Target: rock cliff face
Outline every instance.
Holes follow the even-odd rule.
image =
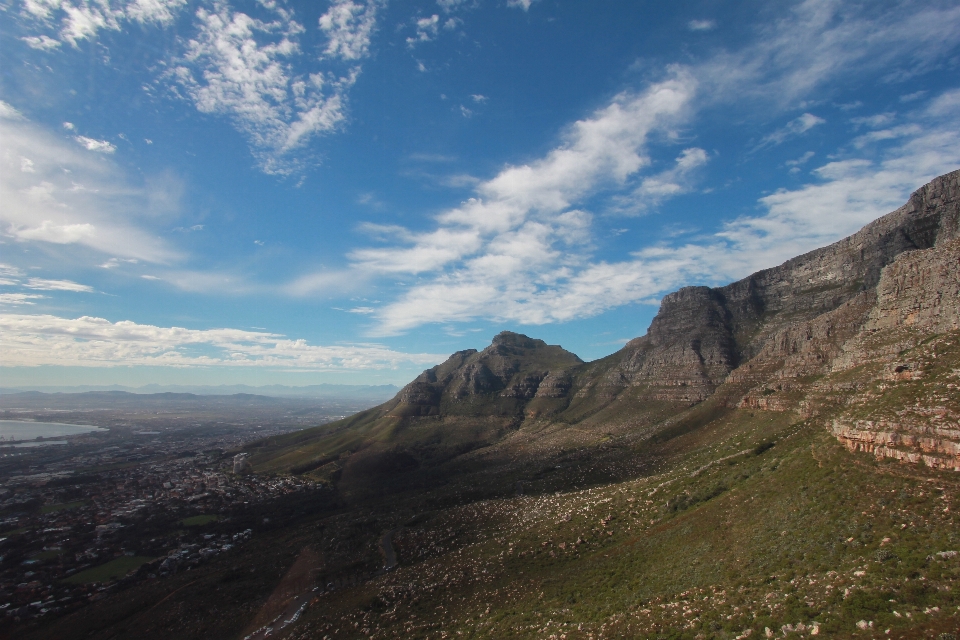
[[[877,305],[872,312],[865,328],[869,331],[910,327],[932,333],[939,333],[960,329],[960,279],[957,274],[960,263],[960,239],[955,238],[928,250],[903,254],[891,265],[884,270],[877,288]]]
[[[611,361],[613,366],[578,380],[577,393],[582,397],[594,392],[612,398],[628,387],[645,387],[647,398],[694,404],[710,396],[742,364],[747,368],[734,374],[734,380],[747,380],[752,372],[767,374],[772,360],[783,363],[788,377],[817,372],[834,360],[843,341],[855,334],[875,302],[879,283],[882,309],[873,323],[925,323],[932,331],[934,317],[939,331],[956,321],[956,259],[956,243],[960,221],[960,171],[936,179],[914,193],[903,207],[871,223],[852,236],[720,288],[688,287],[666,296],[647,334],[627,344]],[[933,263],[929,257],[897,261],[898,257],[936,247],[944,249]],[[926,291],[932,287],[943,291],[942,298],[926,300]]]

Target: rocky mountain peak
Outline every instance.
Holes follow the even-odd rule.
[[[525,402],[537,396],[542,382],[547,379],[549,397],[556,395],[558,386],[564,389],[564,372],[584,362],[578,356],[559,347],[515,332],[503,331],[494,337],[490,345],[482,351],[468,350],[455,353],[444,363],[427,370],[400,392],[395,400],[393,412],[403,415],[433,415],[492,412],[498,414],[521,412]]]

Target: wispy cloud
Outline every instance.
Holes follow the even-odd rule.
[[[50,51],[58,48],[61,46],[61,42],[48,36],[45,35],[41,36],[33,36],[20,38],[32,48],[45,51]]]
[[[64,318],[47,315],[0,314],[0,329],[4,336],[4,366],[34,366],[45,365],[99,367],[141,365],[183,367],[262,367],[325,371],[355,371],[393,369],[408,365],[427,366],[443,361],[447,355],[421,353],[409,354],[395,351],[378,344],[312,345],[301,339],[291,339],[280,334],[224,328],[201,330],[140,324],[129,321],[112,322],[97,317]],[[7,299],[0,296],[0,303],[30,304],[30,295]],[[0,294],[13,297],[19,294]]]
[[[184,39],[185,51],[173,61],[164,60],[165,76],[177,94],[187,98],[202,112],[227,116],[248,139],[257,162],[266,173],[285,175],[297,171],[308,161],[303,148],[312,137],[336,131],[346,119],[346,96],[361,70],[360,61],[368,56],[382,0],[334,0],[319,20],[317,27],[326,38],[326,46],[320,58],[312,58],[301,50],[300,40],[306,29],[282,3],[262,1],[246,13],[234,9],[226,0],[212,0],[195,10],[195,36]],[[119,31],[131,24],[169,25],[187,8],[187,0],[130,0],[114,2],[99,0],[26,0],[20,13],[32,19],[37,29],[50,32],[22,38],[32,48],[51,50],[66,42],[75,48],[102,30]],[[115,146],[108,142],[78,135],[75,140],[90,150],[113,154]],[[295,63],[310,70],[301,74],[293,71]],[[253,14],[268,16],[262,20]]]
[[[790,121],[783,127],[764,137],[754,150],[758,150],[767,147],[779,145],[788,140],[799,136],[805,133],[814,127],[826,123],[824,119],[809,113],[805,113],[795,119]]]
[[[672,167],[652,176],[645,177],[633,191],[625,195],[619,195],[614,198],[616,212],[623,214],[637,214],[650,210],[669,198],[688,192],[693,182],[692,177],[696,170],[706,164],[709,158],[705,150],[694,147],[683,150]]]
[[[599,261],[593,257],[592,215],[582,206],[603,189],[615,191],[614,201],[632,195],[650,204],[690,188],[681,178],[709,158],[704,150],[692,146],[672,167],[654,172],[648,148],[654,133],[657,144],[680,137],[676,132],[699,110],[732,103],[781,113],[825,84],[866,71],[901,66],[921,67],[955,47],[960,7],[909,4],[887,13],[869,13],[835,0],[806,0],[795,5],[786,18],[762,29],[756,40],[735,51],[720,52],[697,64],[673,68],[674,78],[635,94],[623,94],[591,116],[570,126],[563,144],[540,159],[506,169],[476,186],[476,197],[437,216],[434,230],[397,236],[392,246],[357,249],[349,254],[354,272],[372,277],[405,274],[418,276],[400,296],[375,310],[373,334],[391,335],[425,324],[466,322],[476,318],[534,324],[584,318],[624,304],[655,301],[664,293],[687,283],[722,284],[833,241],[902,204],[909,192],[931,178],[960,165],[956,108],[952,95],[945,94],[912,120],[880,154],[863,157],[848,154],[814,169],[810,185],[771,194],[757,202],[764,213],[735,219],[685,245],[670,237],[662,244],[637,248],[627,259]],[[825,122],[821,117],[807,111],[764,138],[760,147],[774,147]]]
[[[590,116],[573,124],[565,134],[563,144],[538,161],[506,168],[493,178],[476,186],[477,196],[437,217],[438,226],[433,232],[397,234],[410,246],[362,249],[349,254],[356,272],[374,274],[414,274],[439,273],[433,279],[411,287],[401,299],[374,312],[382,333],[395,333],[426,322],[449,322],[481,315],[516,318],[505,307],[530,309],[529,321],[550,321],[549,315],[534,310],[530,302],[559,287],[583,267],[590,244],[591,214],[572,207],[573,203],[601,188],[623,187],[651,162],[646,149],[650,134],[667,131],[681,119],[694,93],[694,81],[679,70],[676,75],[638,94],[624,93]],[[676,165],[687,169],[703,161],[704,151],[692,148],[682,154]]]
[[[883,127],[893,122],[897,114],[893,112],[886,112],[884,113],[877,114],[870,116],[865,116],[853,118],[849,121],[857,127],[864,126],[874,128]]]
[[[335,0],[326,12],[319,19],[319,26],[327,38],[327,46],[325,50],[325,56],[346,61],[358,61],[368,56],[372,36],[376,26],[376,15],[381,5],[380,1],[356,2],[349,0]]]
[[[507,6],[513,8],[519,8],[524,11],[528,11],[532,5],[536,0],[507,0]]]
[[[856,148],[862,148],[872,143],[906,137],[916,135],[922,133],[922,128],[918,124],[912,123],[890,128],[872,131],[858,137],[854,139],[853,144]]]
[[[0,203],[1,233],[20,242],[39,242],[62,245],[80,245],[109,255],[155,262],[167,262],[177,259],[178,253],[146,229],[149,220],[158,214],[156,205],[166,200],[154,190],[167,192],[170,185],[162,182],[137,185],[115,164],[109,155],[93,154],[36,126],[24,118],[10,105],[0,101]],[[176,203],[165,202],[163,211],[176,210]],[[22,170],[28,160],[29,171]]]
[[[284,175],[297,171],[303,160],[296,154],[314,135],[335,131],[344,120],[346,92],[354,83],[361,68],[352,65],[343,75],[321,71],[301,76],[291,72],[291,62],[302,57],[299,38],[304,29],[289,12],[273,5],[275,19],[264,21],[232,9],[221,1],[210,10],[198,8],[199,34],[189,41],[186,53],[169,77],[184,90],[200,111],[228,116],[249,139],[255,156],[264,172]],[[325,14],[329,37],[327,56],[353,61],[367,52],[375,5],[370,3],[364,13],[356,14],[354,3],[340,3],[331,8],[334,14]]]
[[[34,300],[46,298],[46,296],[38,294],[8,293],[0,293],[0,305],[33,305],[35,304]]]
[[[111,3],[86,0],[26,0],[22,6],[22,13],[45,25],[52,27],[59,23],[58,42],[47,35],[29,39],[24,38],[30,46],[49,50],[56,47],[61,40],[77,48],[80,41],[92,38],[101,30],[119,31],[125,22],[169,24],[186,5],[188,0],[130,0]]]
[[[803,0],[792,5],[784,16],[762,28],[747,45],[739,49],[719,52],[695,66],[694,72],[702,85],[701,98],[707,101],[732,103],[754,100],[786,107],[819,86],[841,77],[852,77],[859,73],[894,69],[905,76],[930,68],[957,45],[956,33],[960,32],[960,7],[953,3],[932,3],[919,0],[908,0],[875,12],[864,10],[864,5],[836,0]]]
[[[88,150],[107,154],[111,154],[116,151],[116,147],[108,141],[102,140],[98,140],[84,136],[75,136],[74,139],[82,146]]]
[[[53,280],[37,278],[29,278],[27,282],[23,285],[26,288],[35,290],[56,291],[83,292],[94,292],[92,287],[68,280]]]
[[[439,32],[439,17],[436,13],[428,17],[416,19],[415,24],[416,32],[415,36],[406,38],[407,46],[412,47],[420,43],[428,42],[436,38]]]
[[[796,167],[805,164],[815,156],[815,153],[812,151],[808,151],[798,158],[791,160],[786,161],[786,166]]]
[[[692,20],[687,23],[688,30],[696,32],[701,31],[709,31],[716,28],[716,22],[712,20]]]
[[[448,13],[458,8],[464,4],[468,0],[437,0],[437,3],[441,8],[444,12]]]

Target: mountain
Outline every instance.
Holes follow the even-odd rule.
[[[129,576],[129,586],[97,592],[89,606],[22,634],[27,638],[373,638],[624,638],[753,640],[757,638],[955,638],[960,624],[960,222],[960,172],[952,172],[919,189],[904,206],[843,240],[721,288],[691,287],[666,296],[648,331],[609,356],[587,364],[561,347],[505,331],[482,351],[462,351],[416,377],[389,401],[344,420],[252,443],[245,449],[261,481],[282,488],[292,474],[323,488],[289,493],[278,503],[241,504],[202,530],[203,538],[250,528],[254,542],[172,577]]]
[[[539,465],[603,438],[660,441],[703,427],[740,407],[813,415],[831,402],[812,379],[864,366],[866,362],[887,363],[932,335],[958,329],[957,257],[960,232],[960,171],[936,179],[914,193],[906,204],[849,237],[723,287],[687,287],[666,296],[647,333],[606,358],[588,364],[563,349],[515,333],[501,332],[484,351],[462,351],[419,376],[388,402],[349,419],[254,446],[254,462],[260,469],[314,474],[329,481],[334,473],[344,487],[355,483],[378,485],[388,476],[394,489],[405,485],[396,478],[445,465],[443,474],[473,470],[478,456],[484,458],[483,468],[500,467],[511,479],[512,460],[522,457],[527,465]],[[836,426],[848,443],[873,438],[852,427]],[[938,435],[946,452],[959,440],[952,432]],[[919,442],[919,426],[901,442]],[[861,372],[865,377],[886,375],[881,365],[879,372]],[[955,466],[957,461],[945,458],[942,465]]]
[[[274,397],[305,398],[341,401],[345,400],[358,401],[383,401],[393,396],[398,389],[395,385],[352,385],[323,383],[325,384],[299,386],[271,385],[254,386],[248,385],[166,385],[152,384],[135,387],[119,385],[37,386],[0,388],[0,396],[28,392],[76,394],[81,393],[119,391],[144,395],[166,393],[203,395],[228,395],[247,394]]]

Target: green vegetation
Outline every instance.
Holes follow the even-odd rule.
[[[40,514],[44,514],[62,510],[78,508],[84,505],[85,501],[73,501],[75,502],[43,505],[40,510]]]
[[[73,584],[102,583],[111,581],[125,576],[131,571],[135,570],[144,564],[153,560],[153,558],[142,556],[121,556],[100,566],[89,569],[64,579],[64,582]]]

